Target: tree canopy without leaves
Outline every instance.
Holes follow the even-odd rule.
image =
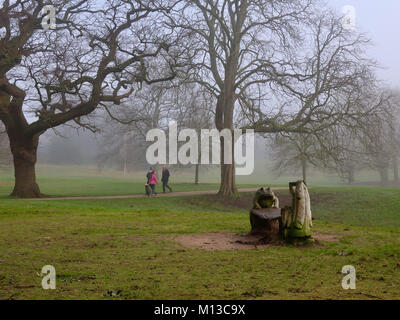
[[[357,107],[357,101],[362,94],[361,89],[371,86],[374,80],[372,68],[375,64],[364,56],[364,49],[368,42],[364,35],[343,28],[341,18],[318,1],[250,0],[191,0],[171,18],[171,25],[186,31],[185,45],[192,50],[188,60],[192,67],[187,76],[188,80],[201,84],[216,97],[215,116],[216,127],[220,130],[233,128],[235,120],[245,128],[251,128],[260,133],[316,133],[342,121],[345,117],[360,118],[373,111],[373,106],[369,109],[361,109]],[[221,183],[220,194],[226,196],[236,195],[234,165],[223,165],[221,171]]]
[[[306,162],[316,167],[334,170],[350,184],[355,183],[355,173],[366,168],[377,170],[381,176],[382,184],[388,184],[389,175],[388,170],[392,163],[396,182],[398,177],[397,159],[399,150],[398,123],[397,115],[399,110],[398,97],[389,90],[377,88],[364,93],[353,108],[365,116],[346,117],[327,129],[319,130],[318,134],[306,133],[280,134],[273,139],[273,147],[277,162],[277,169],[295,168],[303,163],[303,172]],[[372,109],[374,112],[365,112]]]
[[[307,182],[307,170],[311,163],[314,167],[319,157],[315,154],[319,152],[315,147],[315,143],[314,136],[300,133],[294,133],[290,134],[275,134],[270,139],[270,147],[274,162],[273,170],[276,175],[279,176],[285,173],[292,172],[297,172],[298,169],[301,169],[303,177],[303,181]]]
[[[36,197],[41,195],[35,177],[36,153],[40,135],[47,130],[71,121],[92,130],[92,125],[86,121],[85,117],[93,112],[103,104],[119,104],[143,83],[151,84],[172,79],[175,75],[173,69],[178,51],[172,44],[177,42],[173,31],[167,31],[163,24],[164,14],[173,8],[176,2],[167,0],[108,0],[104,1],[78,0],[33,1],[19,0],[10,2],[3,0],[0,9],[0,119],[5,125],[14,159],[16,184],[12,195],[20,197]],[[41,23],[43,16],[42,9],[45,4],[54,6],[56,10],[56,29],[42,30]],[[161,61],[165,67],[159,69]]]

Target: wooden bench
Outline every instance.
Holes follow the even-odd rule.
[[[281,238],[282,209],[278,208],[267,208],[265,209],[254,209],[250,211],[251,234],[260,234],[265,235],[273,239],[277,239]]]

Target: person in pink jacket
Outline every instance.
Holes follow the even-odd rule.
[[[155,196],[156,194],[155,189],[155,185],[159,183],[158,182],[155,170],[153,170],[151,174],[150,181],[149,179],[149,184],[152,190],[152,195]]]

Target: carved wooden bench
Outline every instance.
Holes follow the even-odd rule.
[[[276,238],[277,239],[281,238],[281,216],[282,216],[280,208],[265,208],[263,209],[254,209],[250,211],[250,221],[252,229],[250,234],[259,234],[268,235],[272,239]]]

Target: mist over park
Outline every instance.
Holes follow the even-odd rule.
[[[400,2],[387,0],[384,5],[372,0],[337,1],[303,0],[68,0],[0,0],[0,300],[129,300],[151,317],[178,316],[184,318],[220,314],[235,316],[252,314],[266,300],[398,300],[400,296],[400,68],[398,35]],[[140,305],[141,300],[182,301],[183,305]],[[215,301],[218,305],[201,305],[202,300]],[[245,304],[250,300],[261,300],[260,305]]]

